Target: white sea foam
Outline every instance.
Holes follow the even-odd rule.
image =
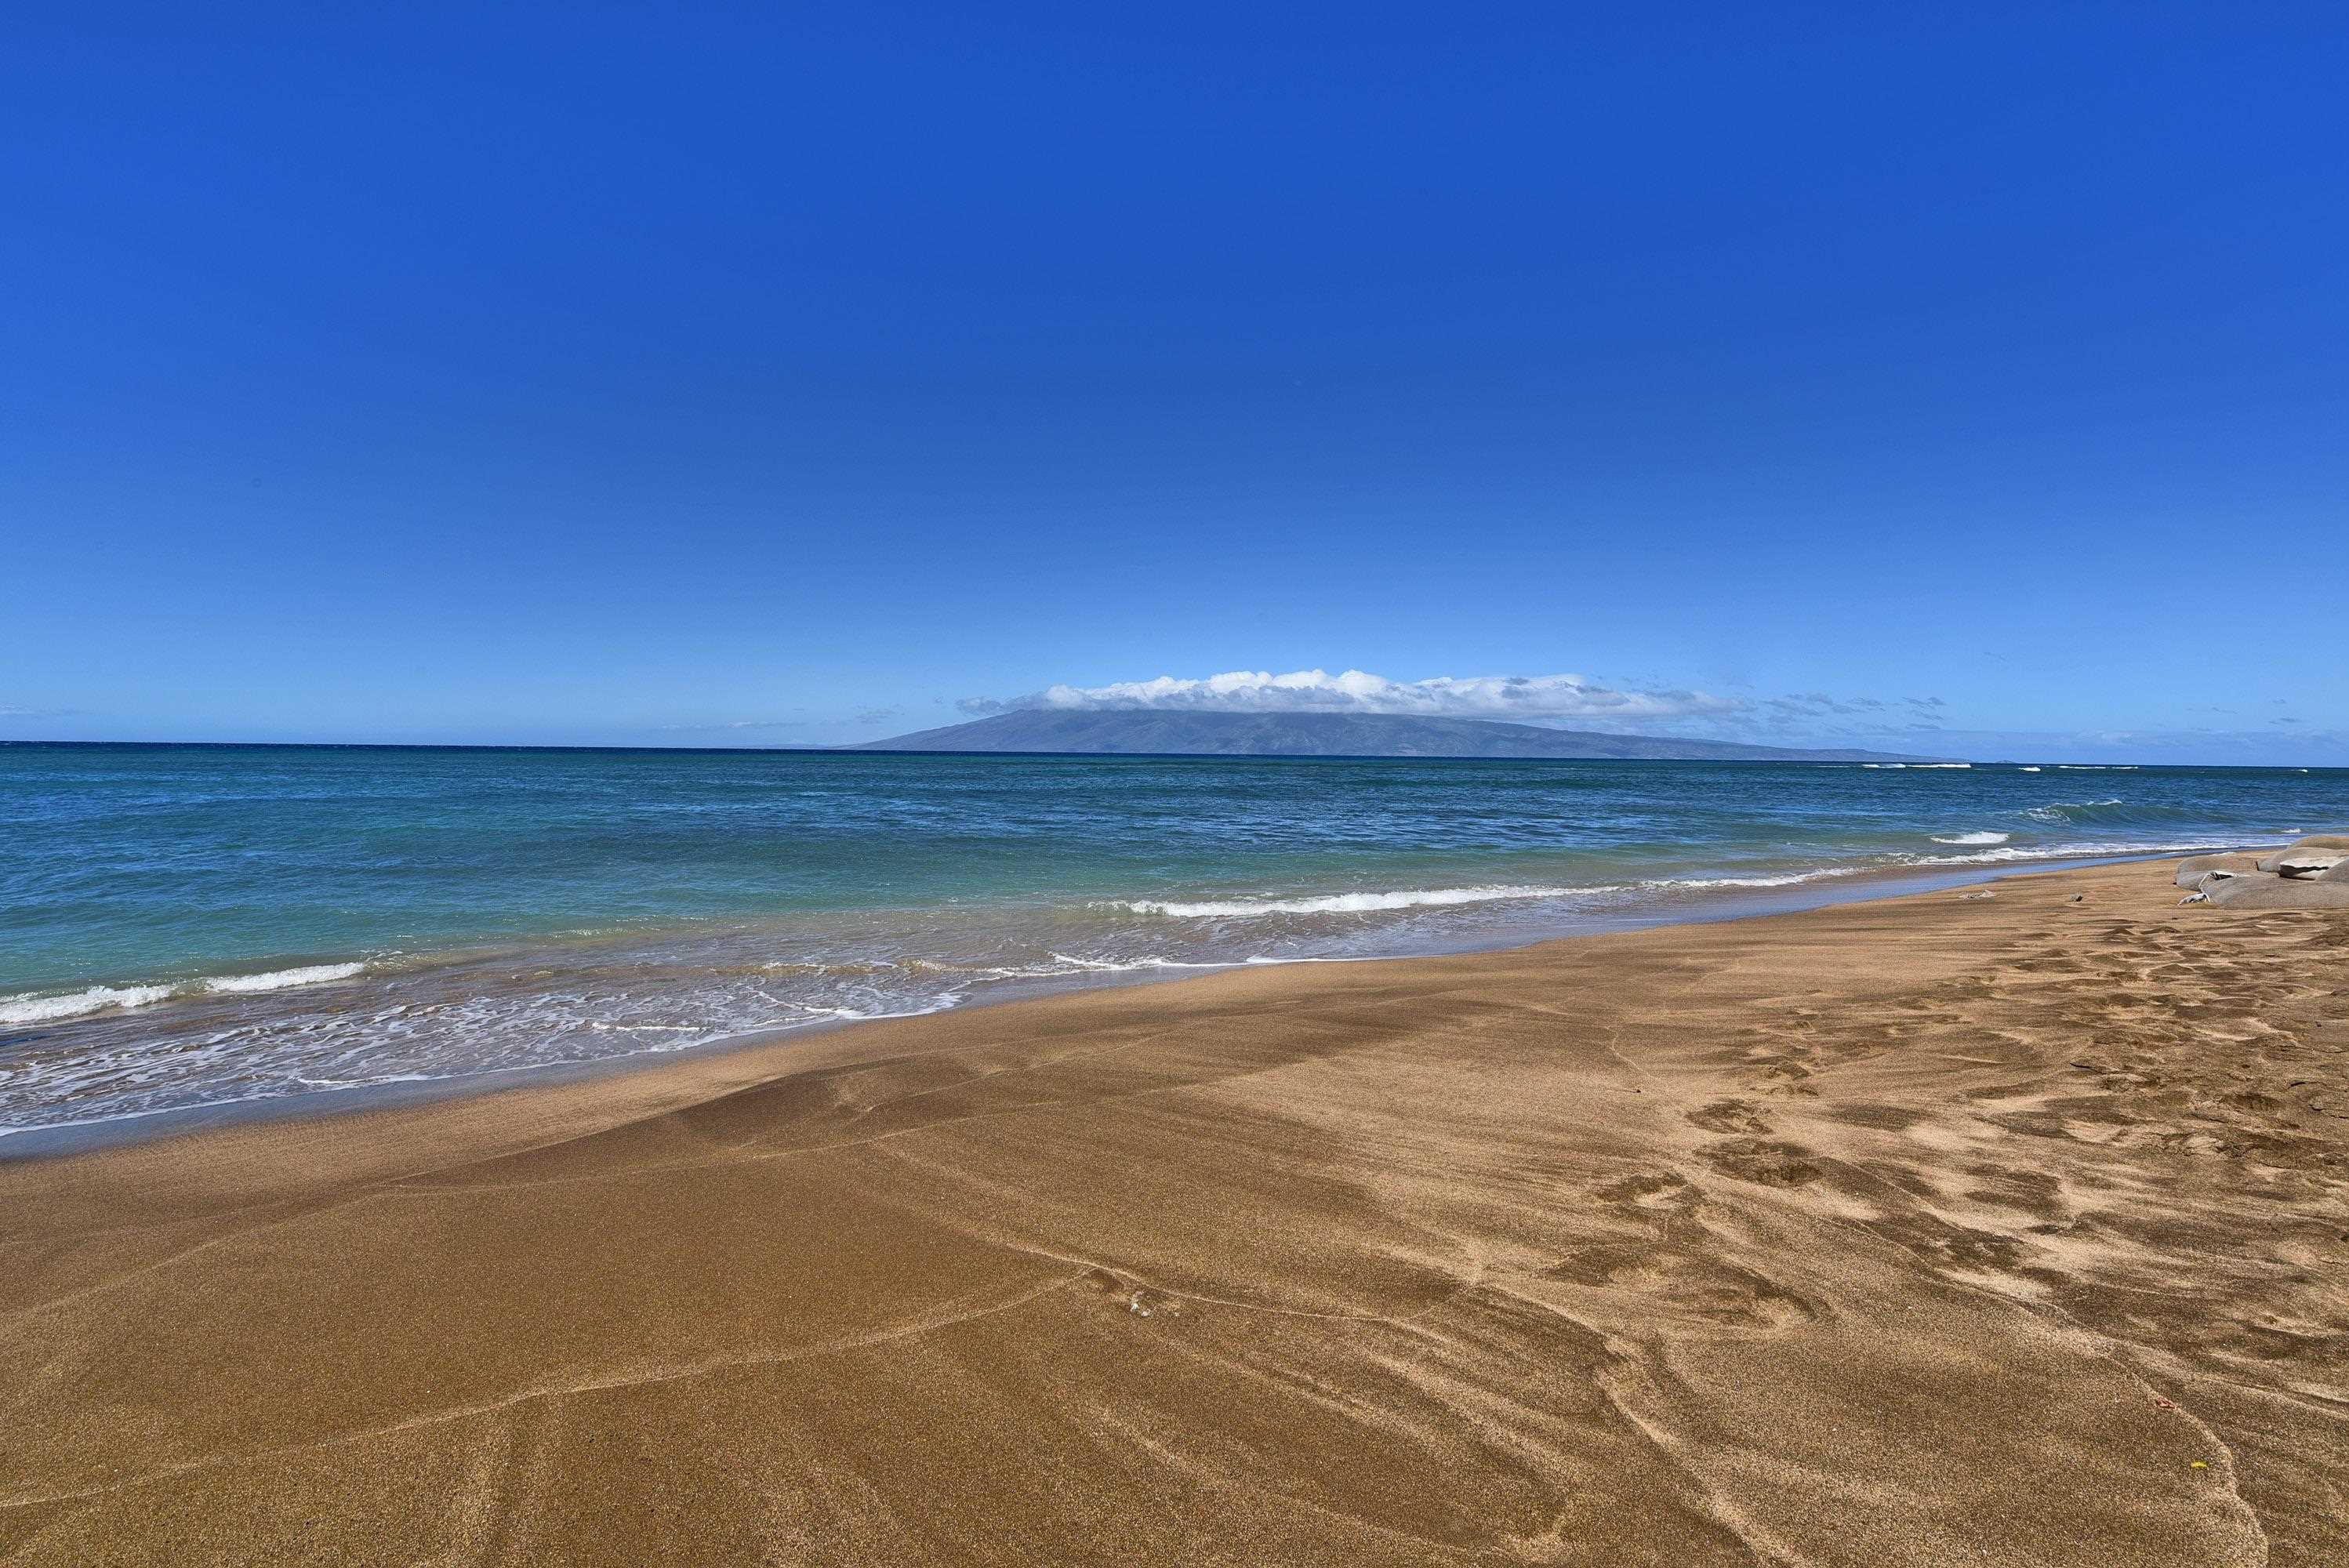
[[[2070,812],[2117,807],[2124,804],[2118,798],[2081,802],[2058,802],[2025,809],[2022,814],[2037,820],[2054,822],[2066,822],[2071,820]]]
[[[1243,961],[1243,966],[1258,966],[1375,963],[1389,960],[1392,955],[1377,954],[1349,955],[1305,955],[1290,956],[1270,955],[1253,955]]]
[[[2025,765],[2017,769],[2022,772],[2032,773],[2037,773],[2043,771],[2042,768],[2036,765]]]
[[[147,1006],[170,996],[172,989],[170,985],[150,985],[126,986],[94,985],[72,994],[47,995],[24,994],[0,1000],[0,1026],[57,1021],[112,1009],[129,1009]]]
[[[267,992],[352,977],[362,972],[366,965],[357,962],[304,966],[251,975],[210,977],[202,984],[207,992],[237,994]]]
[[[298,967],[252,975],[212,976],[184,983],[159,983],[125,985],[94,985],[77,992],[58,995],[21,994],[0,1000],[0,1026],[63,1021],[100,1013],[142,1007],[174,997],[210,994],[263,993],[351,977],[366,968],[362,963],[347,963]]]
[[[2011,838],[2012,834],[1997,831],[1978,831],[1949,836],[1936,836],[1931,839],[1933,842],[1949,845],[1985,845],[2004,843]]]
[[[2123,841],[2090,841],[1991,848],[1971,852],[1913,857],[1905,863],[1920,866],[1995,864],[2112,858],[2124,856],[2191,852],[2227,847],[2203,840],[2160,840]],[[2277,840],[2251,841],[2260,848],[2287,841]]]
[[[1811,882],[1855,874],[1868,868],[1857,866],[1817,868],[1787,872],[1719,877],[1658,879],[1639,884],[1642,889],[1764,888],[1796,885]],[[1588,891],[1618,891],[1611,888]]]
[[[1589,891],[1558,887],[1507,885],[1347,893],[1290,898],[1176,901],[1145,900],[1122,901],[1115,905],[1139,913],[1183,917],[1216,917],[1244,918],[1278,914],[1358,913],[1417,907],[1468,904],[1495,901],[1556,898]]]

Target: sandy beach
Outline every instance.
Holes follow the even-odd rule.
[[[0,1168],[0,1560],[11,1564],[693,1563],[2324,1564],[2349,1553],[2349,933],[2339,913],[2180,906],[2168,863],[2144,862],[1750,920],[1569,940],[1497,954],[1261,968],[884,1024],[610,1077],[416,1107],[246,1127]]]

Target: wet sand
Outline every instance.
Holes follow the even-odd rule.
[[[2349,921],[2338,913],[2184,907],[2162,862],[2013,879],[1980,889],[1443,958],[1259,969],[902,1021],[574,1083],[0,1165],[0,1563],[2336,1563],[2349,1537]]]

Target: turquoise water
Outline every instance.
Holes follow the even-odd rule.
[[[2349,771],[1670,763],[975,757],[791,753],[0,745],[0,1130],[87,1122],[183,1108],[679,1048],[746,1030],[936,1009],[1055,982],[1262,961],[1370,956],[1495,943],[1680,913],[1729,892],[1830,882],[1871,870],[1961,868],[2271,841],[2349,823]]]

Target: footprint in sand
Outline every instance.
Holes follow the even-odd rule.
[[[1695,1202],[1702,1194],[1677,1171],[1630,1176],[1597,1190],[1596,1196],[1609,1202],[1646,1210],[1682,1209]]]
[[[1751,1102],[1736,1099],[1724,1099],[1687,1113],[1685,1119],[1699,1128],[1716,1132],[1765,1135],[1775,1130],[1758,1108]]]
[[[1661,1309],[1699,1321],[1753,1328],[1773,1328],[1817,1319],[1823,1314],[1814,1304],[1759,1272],[1709,1253],[1654,1242],[1625,1241],[1596,1243],[1580,1249],[1543,1271],[1544,1277],[1573,1285],[1619,1293],[1640,1298],[1648,1313]]]
[[[1770,1141],[1757,1138],[1741,1138],[1710,1145],[1700,1150],[1700,1156],[1720,1172],[1739,1180],[1777,1188],[1796,1188],[1820,1179],[1826,1171],[1808,1157],[1813,1152],[1799,1144]]]

